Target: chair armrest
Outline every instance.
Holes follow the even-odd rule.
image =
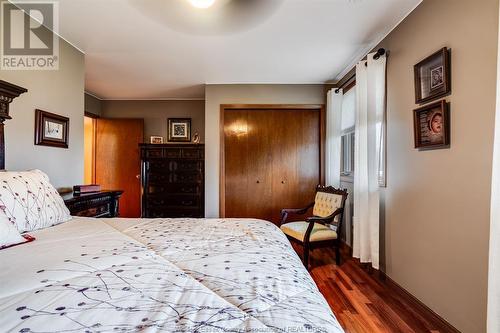
[[[330,215],[326,217],[320,217],[316,216],[308,217],[305,222],[314,223],[327,224],[332,222],[336,216],[342,213],[343,212],[343,208],[338,208],[335,212]]]
[[[285,223],[288,216],[290,214],[302,215],[306,213],[310,208],[314,206],[314,202],[312,202],[305,207],[303,208],[286,208],[281,210],[281,215],[280,226]]]
[[[309,224],[304,237],[304,243],[307,244],[309,243],[310,235],[314,227],[314,224],[317,223],[325,225],[326,224],[331,224],[331,223],[337,215],[341,214],[343,210],[343,208],[338,208],[335,212],[330,215],[326,217],[313,216],[311,217],[306,218],[306,222],[310,223]]]

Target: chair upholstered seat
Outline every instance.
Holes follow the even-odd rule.
[[[308,227],[309,223],[304,221],[300,221],[298,222],[292,222],[281,225],[280,229],[287,235],[300,241],[303,242],[306,231]],[[332,240],[337,239],[337,233],[333,230],[326,226],[319,223],[315,223],[312,231],[310,235],[310,242],[316,242],[321,241]]]

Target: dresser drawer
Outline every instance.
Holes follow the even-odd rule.
[[[192,195],[168,195],[154,196],[152,195],[147,198],[147,203],[148,207],[152,208],[157,207],[199,207],[201,203],[200,200],[200,196]]]
[[[178,172],[169,174],[169,182],[172,183],[201,183],[203,179],[203,176],[201,172],[197,171],[185,171],[181,172]]]
[[[164,145],[157,147],[149,147],[145,150],[143,147],[141,156],[146,159],[152,158],[183,159],[204,159],[204,150],[203,146],[199,146],[193,147],[194,146],[186,147],[179,146],[175,147],[168,147],[168,145]]]
[[[88,208],[84,210],[78,211],[73,212],[72,215],[76,216],[85,217],[96,217],[107,216],[111,215],[111,209],[110,204],[104,204],[106,205],[97,206]]]
[[[191,160],[180,160],[178,161],[171,161],[169,164],[169,170],[172,171],[193,171],[202,170],[205,164],[201,161]]]
[[[181,149],[179,148],[166,148],[164,153],[164,157],[169,158],[180,158],[181,156]]]
[[[148,178],[147,186],[151,185],[184,184],[182,183],[194,184],[198,184],[202,182],[204,176],[200,172],[196,171],[189,172],[180,172],[160,174],[161,173],[151,173]]]
[[[165,148],[159,147],[157,148],[150,148],[146,150],[143,150],[142,153],[143,158],[150,159],[174,158],[176,159],[181,157],[181,149],[179,148]]]
[[[184,171],[184,170],[188,171],[192,171],[201,170],[204,165],[202,161],[190,160],[169,160],[163,159],[165,160],[154,160],[149,162],[149,169],[151,173],[165,173],[165,171],[178,171],[176,170]]]
[[[193,148],[184,148],[186,149],[182,149],[182,158],[196,159],[200,159],[203,158],[203,151],[199,149]]]
[[[144,155],[145,155],[146,158],[162,158],[163,156],[163,149],[159,148],[155,149],[152,149],[146,150]]]
[[[77,195],[70,193],[63,195],[64,201],[72,216],[93,217],[114,217],[118,216],[119,208],[119,199],[123,191],[117,191],[102,191]]]
[[[166,174],[156,174],[158,175],[150,174],[149,177],[149,184],[159,184],[163,183],[178,184],[182,183],[201,184],[203,181],[203,174],[199,171],[184,171],[180,172],[173,172]]]
[[[202,189],[200,184],[193,183],[167,184],[154,184],[150,183],[147,187],[147,193],[150,194],[201,194]]]

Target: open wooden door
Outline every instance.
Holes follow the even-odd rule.
[[[110,189],[125,190],[120,200],[119,213],[120,217],[140,217],[141,213],[140,157],[139,144],[143,142],[144,119],[108,119],[98,118],[96,122],[95,165],[95,181],[104,189]]]

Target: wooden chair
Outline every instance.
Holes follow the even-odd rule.
[[[283,231],[290,241],[301,244],[304,250],[303,261],[304,265],[308,270],[309,251],[318,248],[334,246],[336,251],[336,262],[339,266],[341,261],[340,252],[340,235],[345,204],[348,194],[346,189],[337,189],[331,186],[327,187],[318,185],[316,194],[315,201],[303,208],[295,209],[282,209],[281,214],[280,229]],[[289,214],[304,215],[313,206],[313,216],[306,218],[305,221],[286,222]]]

